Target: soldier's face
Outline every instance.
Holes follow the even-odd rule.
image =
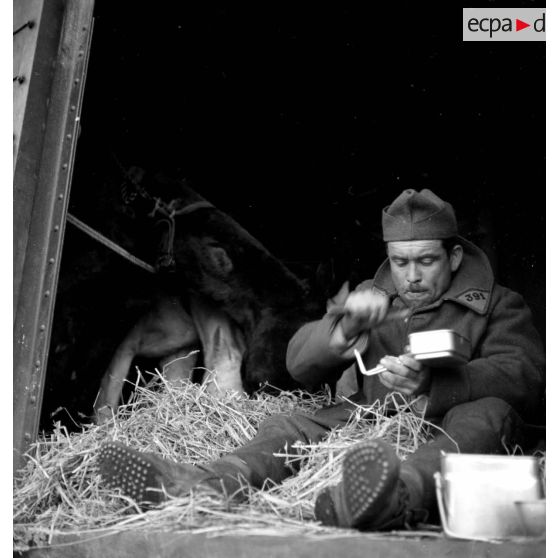
[[[461,246],[455,246],[449,255],[443,247],[441,240],[415,240],[409,241],[388,242],[387,251],[390,264],[392,279],[399,295],[409,307],[414,308],[424,307],[439,299],[448,288],[451,282],[452,272],[456,271],[461,263],[463,251]]]

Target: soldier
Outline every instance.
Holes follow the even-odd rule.
[[[373,280],[366,281],[343,300],[343,312],[327,313],[322,319],[303,325],[290,341],[287,353],[287,368],[294,379],[310,388],[336,381],[354,361],[354,350],[358,348],[368,369],[380,363],[386,371],[374,376],[364,376],[361,389],[350,398],[358,404],[372,404],[394,390],[414,400],[413,409],[443,428],[401,464],[390,444],[376,439],[362,441],[348,450],[344,458],[341,482],[318,493],[315,506],[316,518],[325,524],[371,530],[411,527],[436,509],[433,474],[440,469],[440,452],[483,453],[505,453],[505,444],[520,440],[525,420],[535,415],[542,402],[544,379],[544,354],[542,343],[532,323],[531,314],[520,295],[496,283],[487,258],[479,248],[458,235],[456,218],[452,206],[427,189],[421,191],[405,190],[382,213],[382,223],[388,258],[379,268]],[[141,453],[117,443],[109,443],[100,451],[100,474],[109,485],[119,487],[140,502],[160,502],[164,496],[161,486],[171,496],[186,493],[199,482],[230,494],[242,495],[243,482],[260,488],[268,478],[277,483],[294,473],[282,457],[274,455],[297,441],[314,444],[324,438],[332,428],[344,425],[354,408],[350,401],[319,410],[314,414],[276,415],[263,422],[253,440],[220,459],[203,466],[170,463],[152,454]],[[449,328],[471,341],[472,357],[468,363],[452,368],[430,368],[406,352],[408,333]],[[142,474],[128,476],[124,469],[131,464],[142,464]],[[405,310],[408,316],[403,320],[386,320],[387,315]]]

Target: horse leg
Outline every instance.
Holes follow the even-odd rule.
[[[137,357],[164,359],[163,363],[171,364],[170,372],[172,382],[190,378],[193,362],[185,365],[182,359],[198,346],[199,339],[192,320],[176,297],[160,296],[155,302],[154,307],[134,325],[116,350],[101,382],[101,386],[94,405],[97,422],[103,422],[110,418],[118,406],[123,383],[127,376],[133,360]]]
[[[99,425],[111,419],[119,404],[123,383],[129,372],[132,362],[136,355],[136,347],[135,328],[133,328],[116,350],[102,379],[100,388],[94,403],[95,420]]]
[[[223,396],[228,390],[240,393],[244,392],[240,370],[245,349],[245,345],[239,329],[224,312],[212,303],[196,295],[190,295],[190,311],[198,333],[200,337],[204,353],[204,366],[206,370],[203,380],[209,393],[217,397]]]

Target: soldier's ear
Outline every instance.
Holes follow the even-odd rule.
[[[459,268],[461,264],[463,257],[463,247],[458,244],[452,248],[450,256],[450,268],[452,272],[456,272]]]

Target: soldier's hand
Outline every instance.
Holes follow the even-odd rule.
[[[353,338],[362,332],[373,328],[384,320],[389,310],[389,297],[376,293],[371,290],[364,290],[351,292],[345,301],[344,308],[345,313],[340,323],[344,335],[347,340]]]
[[[382,384],[391,390],[398,391],[406,395],[419,395],[426,392],[430,389],[431,375],[430,368],[411,356],[407,355],[402,355],[398,357],[386,356],[380,360],[380,364],[388,370],[379,374],[379,378]]]

